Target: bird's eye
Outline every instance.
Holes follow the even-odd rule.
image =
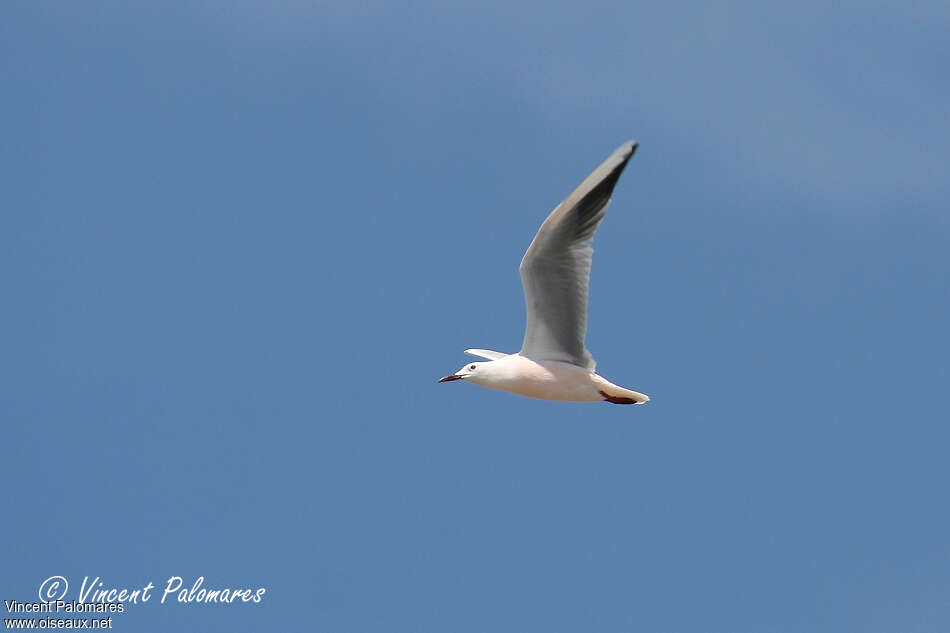
[[[472,364],[471,366],[470,364],[470,370],[475,370],[476,366],[477,365]]]

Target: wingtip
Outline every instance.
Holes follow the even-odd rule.
[[[638,140],[633,139],[628,141],[617,148],[611,156],[622,169],[632,157],[635,153],[639,146]],[[606,160],[609,162],[610,158]]]

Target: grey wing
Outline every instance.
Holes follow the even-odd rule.
[[[509,356],[509,354],[490,350],[473,348],[464,350],[464,353],[490,360],[497,360]]]
[[[577,186],[574,190],[545,220],[526,252],[520,266],[527,311],[527,324],[521,355],[537,360],[556,360],[570,363],[593,370],[596,363],[585,346],[589,278],[593,251],[590,243],[607,210],[612,192],[624,168],[638,146],[637,141],[630,141],[617,149]]]

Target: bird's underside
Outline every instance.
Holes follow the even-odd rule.
[[[605,401],[615,404],[644,404],[650,398],[644,394],[615,385],[592,371],[560,361],[530,359],[518,353],[510,354],[484,349],[467,349],[464,353],[491,360],[480,365],[491,365],[491,373],[497,375],[497,379],[471,380],[477,384],[533,398],[562,401]]]

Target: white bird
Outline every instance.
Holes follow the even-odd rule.
[[[489,360],[465,365],[453,374],[441,378],[439,382],[462,380],[532,398],[561,401],[605,401],[617,404],[642,404],[650,400],[647,395],[615,385],[595,373],[595,361],[585,346],[589,278],[593,251],[590,243],[607,210],[612,192],[623,170],[639,145],[635,140],[619,147],[574,189],[568,197],[550,213],[526,251],[520,266],[527,311],[527,324],[522,348],[519,353],[511,354],[481,349],[466,349],[465,353]]]

